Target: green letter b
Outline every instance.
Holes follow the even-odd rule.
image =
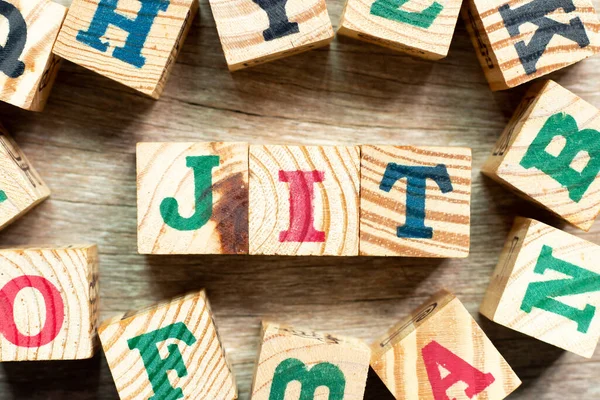
[[[344,375],[338,367],[330,363],[324,362],[313,366],[309,371],[304,363],[297,359],[289,358],[280,363],[275,371],[270,393],[269,400],[285,400],[286,389],[289,383],[293,381],[298,381],[301,385],[301,391],[299,400],[313,400],[317,388],[321,386],[327,387],[329,391],[329,396],[328,400],[343,400],[345,388],[345,379]]]

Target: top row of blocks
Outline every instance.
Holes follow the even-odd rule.
[[[39,111],[43,108],[57,73],[62,57],[155,98],[160,96],[198,7],[197,0],[170,1],[166,0],[74,0],[69,10],[49,0],[9,0],[6,4],[8,17],[2,20],[7,37],[4,48],[11,51],[0,51],[0,100],[30,110]],[[595,54],[600,48],[599,19],[590,0],[468,0],[463,13],[491,88],[497,90],[510,88],[569,65]],[[327,45],[333,40],[334,33],[324,0],[209,0],[229,69],[235,70]],[[423,3],[416,0],[347,0],[338,33],[436,61],[447,55],[463,0],[436,0]]]

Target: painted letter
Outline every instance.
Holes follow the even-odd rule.
[[[24,275],[13,279],[6,284],[0,291],[0,333],[9,341],[17,346],[30,348],[43,346],[53,341],[59,333],[64,323],[64,303],[60,293],[56,287],[49,281],[43,277],[31,275]],[[37,290],[43,297],[46,314],[44,325],[38,334],[32,336],[24,335],[19,331],[14,319],[14,303],[19,292],[26,288],[32,288]]]
[[[163,359],[158,350],[157,345],[169,339],[177,339],[182,341],[189,346],[195,343],[196,339],[183,322],[178,322],[157,330],[143,334],[128,340],[128,345],[130,350],[137,349],[140,353],[150,382],[154,391],[154,395],[147,400],[176,400],[184,397],[183,392],[181,388],[173,388],[169,382],[168,371],[174,370],[179,378],[185,377],[188,373],[181,354],[177,344],[170,344],[167,346],[168,356]]]
[[[285,400],[286,389],[289,383],[296,381],[300,383],[302,389],[298,400],[313,400],[316,389],[322,386],[328,388],[329,393],[328,400],[343,400],[346,383],[344,375],[337,366],[330,363],[324,362],[315,365],[309,371],[304,363],[297,359],[289,358],[280,363],[275,371],[271,387],[269,400]]]
[[[212,215],[213,198],[212,191],[212,168],[219,166],[219,156],[212,155],[210,156],[190,156],[186,157],[186,166],[193,169],[194,173],[195,199],[196,198],[194,214],[190,218],[185,218],[180,215],[178,202],[174,197],[164,198],[160,205],[160,210],[162,218],[167,225],[177,230],[184,231],[197,230],[208,222]]]
[[[10,78],[17,78],[23,74],[25,69],[25,64],[19,59],[25,47],[27,39],[27,25],[21,13],[14,5],[2,0],[0,0],[0,15],[7,19],[8,23],[8,35],[4,47],[0,46],[0,70]]]
[[[280,231],[279,242],[325,242],[325,232],[314,229],[314,208],[313,204],[314,196],[314,183],[324,182],[325,176],[323,171],[283,171],[279,170],[279,181],[289,183],[290,201],[290,216],[289,229],[286,231]]]
[[[406,217],[405,225],[397,227],[397,236],[401,238],[416,238],[429,239],[433,237],[433,228],[425,226],[426,179],[431,179],[438,185],[442,193],[447,193],[453,190],[450,178],[445,165],[439,164],[435,167],[411,166],[400,165],[393,163],[389,163],[382,179],[380,186],[380,190],[389,192],[397,181],[403,178],[407,178]]]
[[[554,179],[569,191],[569,196],[572,201],[579,202],[600,171],[600,132],[592,129],[579,130],[575,120],[572,116],[562,113],[550,116],[527,150],[519,165],[527,169],[537,168]],[[558,156],[556,157],[546,152],[546,148],[556,136],[561,136],[566,140],[566,144]],[[583,170],[579,172],[570,167],[577,154],[585,150],[589,157],[589,162]]]
[[[427,8],[421,12],[410,12],[399,9],[411,0],[377,0],[371,5],[370,14],[391,20],[412,25],[418,27],[427,29],[431,26],[444,8],[441,4],[436,1]]]
[[[537,72],[536,65],[554,36],[559,35],[578,44],[581,49],[591,44],[584,26],[579,16],[572,19],[566,25],[546,16],[559,9],[563,9],[565,13],[571,13],[577,9],[572,0],[535,0],[512,10],[509,3],[498,8],[505,26],[511,37],[521,36],[520,27],[525,24],[530,23],[539,26],[527,44],[522,40],[516,43],[515,48],[527,75]]]
[[[112,56],[135,67],[140,68],[145,65],[145,58],[141,53],[153,23],[159,11],[166,11],[170,2],[169,0],[140,0],[141,7],[136,18],[131,19],[116,12],[118,0],[100,0],[96,11],[87,31],[80,30],[77,35],[77,40],[93,48],[102,52],[106,52],[110,43],[100,40],[106,33],[110,24],[128,33],[127,38],[123,47],[118,47],[114,49]]]
[[[435,341],[431,341],[429,344],[422,348],[422,355],[432,389],[434,400],[451,400],[446,391],[459,382],[463,382],[468,386],[464,393],[468,398],[472,398],[482,392],[496,380],[491,373],[483,373]],[[445,377],[441,376],[439,365],[449,372]]]
[[[588,304],[581,310],[570,306],[555,299],[557,297],[568,296],[585,293],[600,291],[600,275],[567,262],[553,257],[551,247],[544,245],[534,269],[534,273],[543,275],[546,270],[553,270],[571,277],[567,279],[559,279],[546,281],[532,282],[528,286],[521,306],[521,310],[528,313],[535,307],[567,318],[577,323],[577,330],[582,333],[587,333],[595,313],[596,307]]]
[[[7,200],[7,196],[5,192],[2,190],[0,190],[0,203],[1,203]]]
[[[266,12],[269,20],[269,28],[263,31],[263,36],[265,41],[269,41],[300,32],[298,23],[289,21],[286,11],[286,4],[288,0],[252,0]]]

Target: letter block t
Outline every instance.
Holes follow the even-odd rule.
[[[463,8],[463,17],[492,91],[508,89],[573,64],[597,53],[600,43],[599,20],[591,0],[466,0],[466,4]]]
[[[492,154],[481,169],[484,174],[515,191],[519,195],[542,206],[573,225],[584,230],[589,230],[600,211],[600,180],[598,176],[600,172],[600,110],[580,98],[551,80],[539,85],[534,85],[523,101],[499,140]]]
[[[34,111],[42,111],[52,87],[60,65],[60,58],[53,55],[51,51],[67,11],[65,7],[50,0],[2,0],[0,4],[0,13],[2,20],[0,38],[0,100],[24,109]]]
[[[250,400],[294,399],[328,399],[363,400],[369,367],[370,351],[369,346],[357,339],[318,333],[273,323],[264,322],[262,326],[261,342]]]
[[[170,0],[74,0],[70,8],[54,48],[55,54],[141,92],[156,99],[160,96],[198,8],[197,0],[183,0],[175,2]]]
[[[250,254],[275,255],[334,255],[353,256],[358,255],[358,246],[360,154],[359,146],[323,146],[282,146],[278,145],[260,146],[250,146],[250,214],[249,218]]]
[[[97,347],[98,289],[98,260],[96,245],[84,245],[52,248],[0,249],[0,362],[13,361],[64,360],[87,359],[93,356]]]
[[[138,251],[142,254],[248,254],[248,145],[244,143],[214,143],[137,143],[138,230]]]
[[[50,196],[50,191],[17,145],[0,124],[0,229],[5,227],[23,215]]]
[[[520,380],[459,300],[450,293],[443,290],[437,293],[407,318],[393,327],[371,346],[372,353],[371,366],[397,400],[485,399],[494,400],[504,399],[521,384]]]
[[[212,312],[204,291],[167,301],[137,312],[130,312],[103,322],[99,329],[99,334],[108,364],[121,400],[159,399],[232,400],[237,399],[237,390],[235,380],[228,363],[216,329]]]
[[[361,171],[361,199],[360,254],[367,256],[394,256],[462,258],[468,256],[470,241],[471,153],[470,148],[390,146],[362,146]]]
[[[438,60],[447,56],[461,6],[463,0],[347,0],[340,24],[339,34],[369,42],[431,60]]]
[[[531,219],[517,218],[506,242],[480,309],[481,314],[500,324],[584,357],[591,358],[600,338],[600,267],[598,263],[600,256],[600,246],[584,240],[560,230]]]
[[[334,32],[328,13],[325,0],[209,0],[222,46],[229,69],[233,71],[263,63],[327,45],[333,40]]]

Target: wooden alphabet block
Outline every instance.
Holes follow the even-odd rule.
[[[0,35],[0,86],[0,100],[24,109],[34,111],[42,111],[46,103],[60,65],[60,58],[52,55],[52,48],[67,11],[65,7],[50,0],[2,0]]]
[[[137,143],[138,230],[138,251],[142,254],[248,254],[248,145],[244,143],[215,143]]]
[[[600,246],[531,219],[517,218],[506,242],[482,304],[479,311],[488,318],[502,325],[587,358],[591,358],[600,338],[600,316],[597,310],[600,306]]]
[[[397,400],[405,400],[479,399],[500,400],[505,398],[521,384],[520,380],[459,300],[447,291],[439,291],[405,320],[392,328],[371,346],[372,353],[371,366]]]
[[[233,71],[259,64],[328,45],[333,39],[334,33],[324,0],[209,0],[229,70]]]
[[[597,177],[600,171],[600,111],[574,94],[552,81],[548,81],[532,88],[519,107],[482,169],[484,174],[515,191],[519,195],[544,207],[566,221],[583,230],[589,230],[600,211],[600,181]]]
[[[96,245],[84,245],[52,248],[4,249],[0,251],[0,361],[68,360],[92,358],[97,347],[98,289],[98,260]]]
[[[237,399],[237,390],[235,381],[219,338],[210,307],[204,291],[201,291],[168,301],[140,311],[127,313],[121,317],[116,317],[102,323],[99,334],[108,364],[121,400],[156,399],[231,400]]]
[[[250,245],[250,254],[277,255],[338,255],[349,256],[358,255],[360,150],[358,146],[324,146],[290,146],[271,145],[267,146],[250,146],[250,215],[249,219]]]
[[[424,2],[417,0],[347,0],[338,31],[339,34],[376,44],[423,58],[434,60],[438,60],[447,56],[461,6],[463,0],[429,0]]]
[[[255,371],[251,396],[251,400],[294,399],[326,399],[363,400],[369,366],[370,352],[369,346],[356,339],[312,332],[272,323],[262,323],[262,339]]]
[[[176,2],[168,0],[74,0],[70,8],[54,48],[55,54],[141,92],[156,99],[160,96],[198,8],[197,0],[183,0]]]
[[[370,256],[445,257],[459,258],[468,256],[470,240],[471,154],[470,148],[391,146],[362,146],[361,171],[361,197],[360,254]]]
[[[514,87],[575,63],[593,55],[599,51],[600,39],[599,20],[591,0],[467,0],[467,4],[463,8],[463,16],[487,79],[492,90],[502,90]]]
[[[4,128],[0,124],[0,229],[2,229],[26,213],[31,209],[49,197],[50,191],[41,179],[36,171],[31,165],[20,149]]]

